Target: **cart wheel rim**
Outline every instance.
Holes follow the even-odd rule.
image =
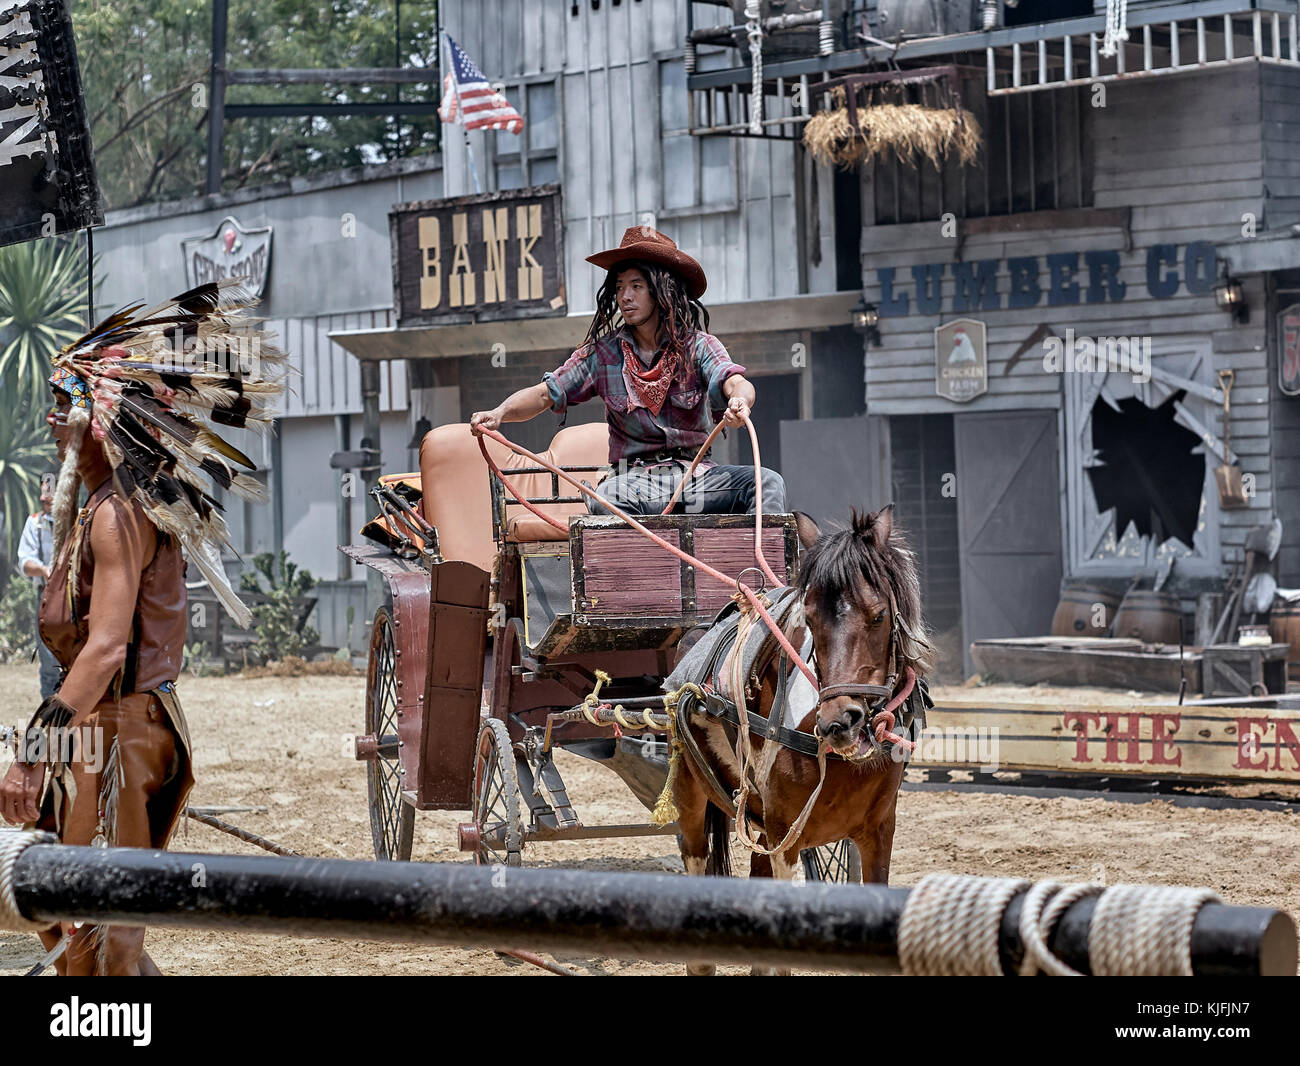
[[[498,719],[487,719],[481,728],[476,755],[474,786],[474,820],[479,832],[480,844],[475,853],[476,864],[484,865],[502,865],[516,867],[522,865],[522,824],[518,791],[518,781],[513,752],[506,725]]]
[[[367,762],[367,784],[373,847],[376,859],[403,861],[410,860],[413,840],[414,808],[403,799],[403,777],[399,760],[379,757]],[[391,620],[387,610],[381,609],[376,615],[372,632],[366,695],[366,732],[379,737],[398,735],[396,675],[396,648]]]
[[[846,839],[822,847],[805,849],[800,853],[806,880],[811,882],[862,884],[862,866],[860,854],[854,844]]]

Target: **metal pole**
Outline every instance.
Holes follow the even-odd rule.
[[[375,466],[361,469],[364,491],[362,497],[363,519],[367,517],[368,506],[365,501],[371,499],[370,492],[377,484],[382,465],[380,410],[380,361],[364,359],[359,362],[363,414],[361,448],[373,448],[379,455]],[[366,608],[366,620],[372,619],[385,598],[385,585],[382,575],[370,567],[365,567],[367,589]]]
[[[210,76],[208,119],[208,142],[206,192],[210,194],[220,192],[222,185],[223,155],[227,44],[228,0],[213,0],[212,49]]]
[[[472,175],[476,195],[482,192],[471,144],[462,101],[459,90],[459,82],[450,50],[449,37],[444,31],[444,39],[451,76],[456,95],[457,105],[457,120],[462,127],[465,146]]]
[[[86,270],[87,306],[86,325],[88,330],[95,325],[94,298],[94,265],[93,232],[92,228],[88,226],[85,230],[86,256]]]
[[[345,495],[342,490],[342,485],[338,485],[336,534],[338,544],[345,545],[351,542],[352,509],[351,500],[356,496],[354,484],[352,494]],[[351,447],[351,415],[347,414],[335,415],[336,447],[337,451],[348,451]],[[351,581],[353,564],[350,558],[338,551],[337,579],[341,581]],[[344,471],[339,473],[339,477],[355,477],[355,471]]]
[[[875,885],[792,884],[778,881],[537,869],[264,857],[35,844],[24,849],[13,866],[11,885],[19,910],[28,920],[51,923],[69,920],[285,934],[643,958],[861,971],[897,971],[897,929],[911,890]],[[1200,908],[1190,937],[1193,968],[1198,977],[1295,973],[1296,930],[1289,916],[1277,910],[1210,903]],[[1086,973],[1089,929],[1094,899],[1069,907],[1049,945],[1059,958]],[[1005,972],[1014,974],[1020,951],[1018,924],[1023,895],[1004,912],[999,944]]]

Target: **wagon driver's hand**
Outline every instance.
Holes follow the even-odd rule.
[[[40,817],[39,802],[45,771],[45,763],[25,764],[15,762],[9,769],[0,785],[0,815],[6,822],[17,825],[36,821]]]
[[[501,425],[500,416],[498,410],[476,412],[471,416],[470,423],[471,433],[476,437],[481,437],[484,430],[498,431]]]
[[[724,415],[723,423],[726,428],[736,428],[744,425],[744,419],[750,416],[750,408],[747,402],[742,398],[737,396],[730,399]]]

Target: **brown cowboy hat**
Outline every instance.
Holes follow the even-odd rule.
[[[689,297],[696,300],[705,292],[707,283],[704,271],[698,261],[680,250],[672,239],[649,226],[637,226],[626,229],[619,247],[588,256],[587,261],[599,267],[610,269],[618,263],[629,260],[643,260],[669,268],[678,274],[685,282]]]

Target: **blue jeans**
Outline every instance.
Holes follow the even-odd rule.
[[[53,694],[58,686],[61,670],[57,659],[44,643],[40,636],[38,628],[37,637],[37,646],[39,665],[39,677],[41,696],[43,700]]]
[[[755,480],[752,466],[718,466],[698,470],[683,491],[674,509],[674,513],[699,514],[741,514],[754,512]],[[663,511],[689,465],[686,461],[674,460],[650,466],[628,466],[599,484],[596,489],[602,496],[629,514],[638,515],[656,515]],[[774,471],[762,467],[762,509],[764,514],[783,513],[787,510],[783,477]],[[608,514],[606,509],[589,500],[588,508],[591,514]]]

